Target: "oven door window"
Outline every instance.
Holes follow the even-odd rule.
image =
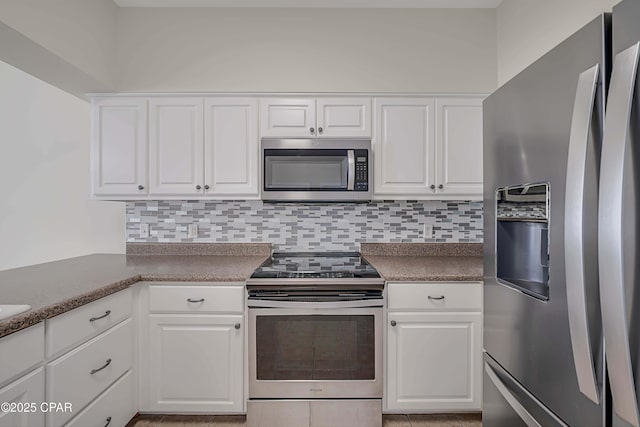
[[[348,159],[346,150],[293,150],[272,149],[265,150],[264,169],[264,185],[266,191],[302,191],[307,190],[334,191],[346,190],[348,183]]]
[[[286,316],[256,316],[256,346],[257,380],[375,380],[375,348],[374,315],[364,315],[334,316],[329,315],[290,315]]]

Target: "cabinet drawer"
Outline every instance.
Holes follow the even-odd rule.
[[[457,310],[480,311],[482,306],[482,284],[477,282],[437,283],[438,282],[426,283],[390,283],[388,286],[388,310]]]
[[[1,384],[15,377],[41,362],[44,358],[44,323],[40,323],[14,333],[0,339],[0,353],[1,357],[0,370],[0,384]]]
[[[136,413],[135,398],[134,394],[135,390],[134,378],[132,371],[128,371],[125,375],[109,388],[71,421],[65,427],[104,426],[110,426],[117,427],[126,425]]]
[[[126,289],[111,295],[47,320],[47,356],[50,357],[79,344],[89,338],[102,332],[131,315],[132,309],[132,289]]]
[[[55,402],[70,402],[76,413],[114,382],[119,377],[132,367],[133,357],[133,319],[128,319],[115,327],[47,365],[47,400]],[[75,414],[72,413],[48,413],[48,426],[60,426]]]
[[[229,286],[213,284],[208,286],[174,285],[176,286],[150,286],[149,291],[149,312],[212,313],[210,312],[225,313],[244,313],[244,286],[238,285]]]

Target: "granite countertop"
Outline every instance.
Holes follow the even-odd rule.
[[[455,244],[422,244],[418,243],[406,244],[363,244],[361,246],[361,252],[364,258],[375,267],[382,276],[388,281],[483,281],[483,267],[482,244],[469,243]]]
[[[146,245],[133,249],[127,248],[129,255],[96,254],[8,270],[0,272],[0,304],[27,304],[31,306],[31,310],[0,321],[0,337],[4,336],[126,288],[140,281],[189,281],[244,282],[256,268],[270,256],[271,244],[227,244],[209,245],[204,252],[196,250],[198,245],[181,244],[163,245]]]
[[[85,256],[4,271],[0,271],[0,304],[27,304],[31,306],[31,310],[0,321],[0,337],[4,336],[124,289],[140,281],[167,281],[244,282],[258,266],[271,255],[271,244],[173,244],[127,244],[127,255],[99,254]],[[482,244],[370,244],[362,243],[361,250],[363,257],[374,266],[387,281],[481,281],[483,277]]]

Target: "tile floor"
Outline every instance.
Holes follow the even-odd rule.
[[[239,427],[246,427],[245,416],[191,416],[169,415],[142,415],[133,419],[126,427]],[[383,427],[482,427],[481,414],[440,414],[438,415],[383,415]]]

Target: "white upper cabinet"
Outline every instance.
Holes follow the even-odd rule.
[[[482,98],[438,98],[436,102],[437,130],[436,142],[437,186],[437,193],[445,195],[462,195],[471,198],[481,197],[482,193],[483,163],[483,135],[482,112]]]
[[[315,99],[301,98],[266,98],[261,100],[260,121],[260,132],[262,137],[312,137],[316,135],[316,122]]]
[[[152,98],[149,102],[149,155],[150,195],[158,195],[189,196],[202,194],[203,186],[203,102],[203,98]]]
[[[317,133],[319,137],[358,137],[365,138],[371,136],[371,98],[317,98]]]
[[[371,98],[344,98],[336,97],[334,98],[266,98],[261,100],[260,115],[260,131],[261,137],[280,137],[311,138],[352,137],[360,137],[365,138],[371,136]]]
[[[124,200],[147,199],[254,199],[260,198],[260,138],[371,138],[373,150],[373,199],[399,199],[482,200],[482,96],[382,96],[375,98],[338,96],[296,97],[211,96],[129,96],[97,97],[92,100],[92,142],[91,163],[92,197],[99,199]]]
[[[259,193],[258,154],[258,125],[257,98],[205,98],[204,136],[204,169],[205,173],[204,184],[205,195],[210,196],[217,195],[221,196],[258,197]]]
[[[92,148],[91,152],[92,180],[92,194],[96,196],[145,196],[147,191],[147,100],[143,98],[128,98],[94,99],[92,103]]]
[[[374,199],[443,199],[482,200],[482,97],[408,98],[378,98],[374,99],[376,131],[373,141],[375,162],[374,177]]]
[[[397,195],[406,196],[417,196],[433,194],[433,189],[429,188],[434,182],[434,116],[435,102],[433,98],[378,98],[374,100],[376,113],[376,132],[373,140],[374,162],[374,195],[383,198],[392,198]]]

